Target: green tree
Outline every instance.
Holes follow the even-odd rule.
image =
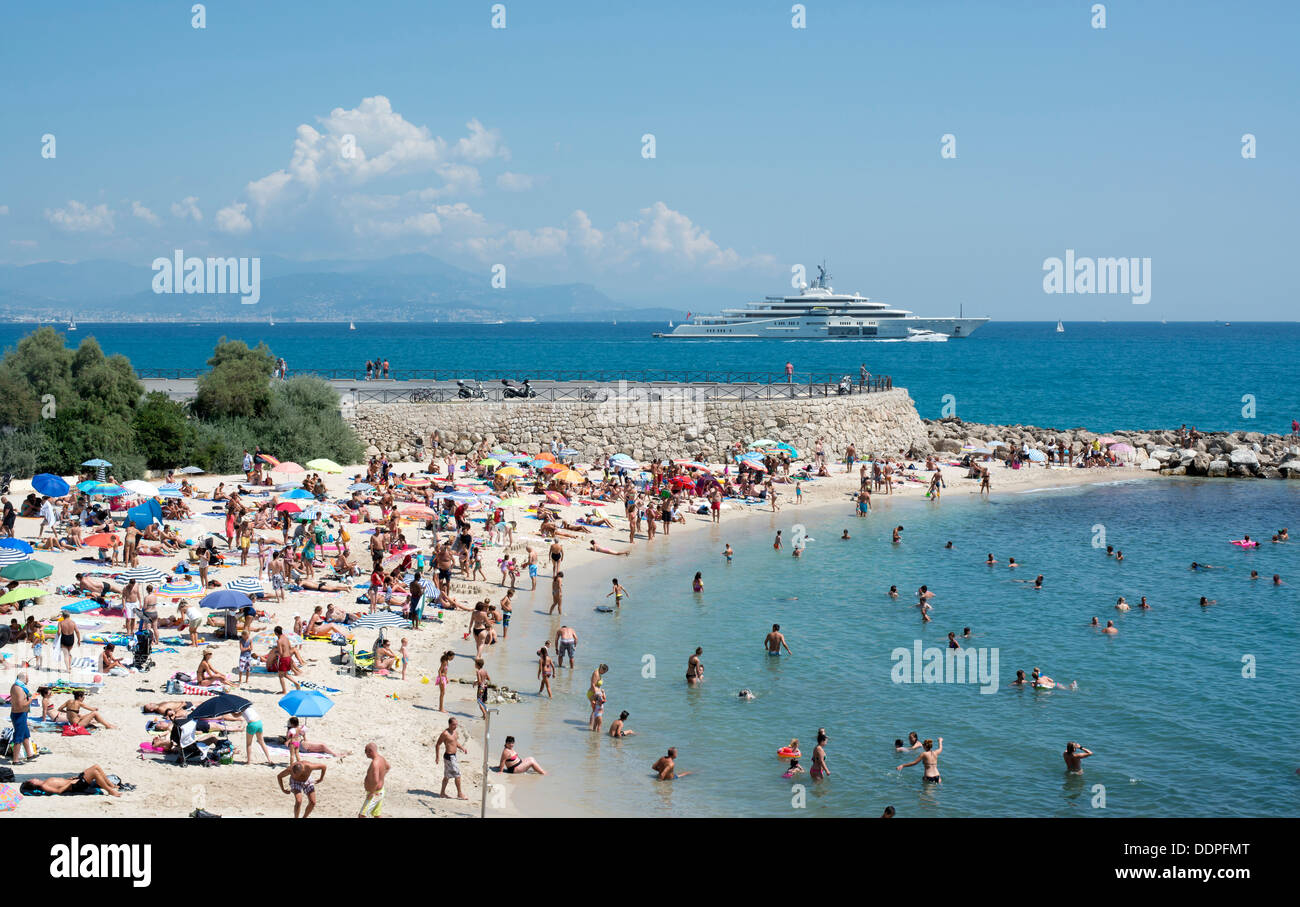
[[[197,395],[193,405],[194,412],[202,419],[213,419],[227,417],[262,417],[269,411],[272,399],[270,380],[276,361],[264,342],[252,350],[242,341],[230,341],[222,337],[208,362],[212,370],[199,377]]]
[[[182,461],[192,459],[197,435],[196,428],[188,418],[185,407],[169,398],[164,392],[152,392],[147,394],[137,407],[133,419],[133,426],[137,451],[144,457],[149,469],[161,469],[183,465]]]

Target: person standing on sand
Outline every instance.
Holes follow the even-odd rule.
[[[74,639],[77,646],[81,646],[81,639],[78,625],[72,619],[67,611],[62,611],[60,615],[61,618],[57,625],[57,631],[59,635],[60,645],[66,669],[70,676],[72,671],[72,658]]]
[[[28,681],[28,673],[20,670],[11,686],[10,697],[12,733],[10,741],[10,749],[11,763],[16,766],[23,764],[23,760],[17,757],[21,747],[25,752],[27,762],[35,758],[28,723],[28,715],[31,699],[30,691],[26,685]]]
[[[469,751],[460,743],[457,733],[458,723],[456,717],[448,719],[448,726],[439,736],[435,745],[435,760],[440,748],[444,751],[442,756],[444,773],[439,795],[445,798],[448,781],[454,780],[458,799],[467,800],[462,788],[461,774],[458,762],[458,753]]]
[[[364,753],[370,760],[364,779],[365,799],[357,817],[362,818],[370,817],[377,818],[382,817],[382,809],[385,793],[385,781],[390,765],[380,753],[377,744],[372,741],[365,744]]]
[[[979,490],[980,495],[988,495],[991,491],[991,479],[989,470],[985,467],[981,472],[981,482]]]
[[[564,576],[563,571],[559,571],[553,576],[552,583],[552,604],[547,614],[558,613],[562,615],[563,580]]]
[[[307,807],[301,818],[309,817],[316,805],[316,781],[323,781],[326,771],[325,764],[307,762],[300,759],[278,774],[277,780],[283,793],[293,793],[295,803],[294,808],[294,818],[299,818],[304,796],[307,798]],[[311,776],[314,771],[320,771],[320,777],[313,782]],[[290,787],[286,789],[283,782],[287,776],[290,780]]]
[[[276,638],[276,650],[277,654],[276,671],[280,684],[282,694],[288,693],[285,684],[286,679],[293,684],[295,689],[300,689],[300,684],[289,675],[294,668],[293,657],[293,648],[288,637],[284,634],[282,626],[275,626],[274,631]]]

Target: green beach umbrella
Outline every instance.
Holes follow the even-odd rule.
[[[328,473],[342,473],[344,468],[328,458],[317,458],[307,462],[306,465],[310,469]]]
[[[36,598],[48,594],[51,590],[29,587],[21,587],[9,591],[0,596],[0,604],[6,604],[12,602]]]
[[[27,560],[4,567],[0,572],[0,577],[13,580],[28,580],[41,579],[49,576],[54,568],[49,563],[33,560]]]

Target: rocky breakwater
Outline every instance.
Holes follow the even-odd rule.
[[[591,461],[620,451],[641,461],[656,456],[691,456],[718,462],[738,443],[743,446],[763,437],[791,443],[803,452],[822,439],[828,454],[839,457],[850,442],[860,454],[931,451],[926,431],[905,388],[870,393],[757,400],[713,400],[690,385],[675,389],[657,389],[653,396],[626,395],[587,402],[530,400],[359,404],[347,417],[372,456],[384,455],[396,461],[428,457],[435,432],[437,453],[469,454],[481,443],[526,451],[546,450],[555,436]]]
[[[1174,431],[1113,431],[1104,436],[1132,446],[1134,452],[1120,457],[1143,469],[1173,475],[1221,477],[1300,479],[1300,439],[1294,436],[1253,432],[1208,432],[1184,448]],[[1072,444],[1077,454],[1080,445],[1090,445],[1102,435],[1079,428],[1066,430],[1020,425],[991,425],[966,422],[954,417],[940,420],[926,420],[926,429],[931,445],[940,452],[958,453],[967,442],[1004,442],[1009,446],[995,448],[995,457],[1007,459],[1011,448],[1020,448],[1024,444],[1045,450],[1060,443]]]

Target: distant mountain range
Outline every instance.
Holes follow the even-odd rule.
[[[370,261],[326,260],[303,262],[265,255],[260,262],[260,302],[245,306],[237,294],[165,294],[152,291],[153,269],[106,259],[71,263],[49,262],[20,266],[0,266],[0,320],[19,321],[82,319],[88,321],[209,321],[276,320],[481,322],[488,321],[597,321],[621,318],[633,322],[681,319],[683,310],[632,306],[615,301],[590,284],[529,284],[508,279],[505,288],[493,288],[489,271],[469,272],[428,255],[410,254]]]

